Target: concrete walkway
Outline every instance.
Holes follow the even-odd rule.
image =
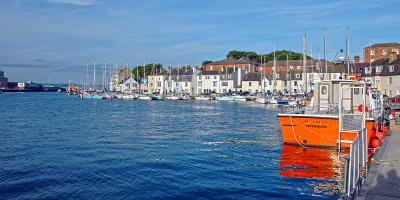
[[[354,197],[358,200],[389,199],[400,199],[400,130],[390,130],[386,135],[383,142],[382,141],[381,147],[377,150],[372,162],[371,162],[367,177],[364,184],[362,186],[359,194]]]

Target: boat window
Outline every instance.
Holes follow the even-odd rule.
[[[354,94],[359,94],[359,88],[354,88]]]
[[[323,94],[327,94],[327,86],[322,86],[321,89],[321,93]]]

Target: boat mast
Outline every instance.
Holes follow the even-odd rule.
[[[86,81],[86,88],[84,89],[88,90],[89,85],[88,82],[88,68],[89,58],[87,61],[87,68]]]
[[[263,55],[261,55],[261,65],[260,76],[260,80],[261,82],[259,83],[263,84],[263,76],[262,78],[263,72]],[[262,84],[261,87],[261,88],[263,96],[264,96],[264,89]]]
[[[289,61],[289,54],[287,54],[287,58],[286,69],[286,75],[285,79],[286,83],[286,91],[288,91],[287,87],[288,79],[287,81],[288,77],[288,73]],[[289,86],[290,84],[292,82],[289,82]],[[290,92],[289,93],[290,95]]]
[[[143,84],[145,86],[146,80],[146,60],[144,60],[144,76],[143,81],[144,79]],[[143,95],[144,93],[144,89],[145,87],[143,87]]]
[[[106,77],[104,78],[105,82],[104,80],[105,84],[104,89],[107,88],[107,69],[106,65],[107,67],[106,63],[106,59],[104,64],[105,66],[104,74],[106,74],[104,76]]]
[[[350,69],[350,57],[349,53],[350,49],[349,38],[349,27],[347,27],[347,53],[346,51],[347,59],[347,78],[348,80]]]
[[[95,86],[96,88],[95,83],[96,85],[95,74],[95,59],[94,62],[94,78],[93,85],[93,89],[95,92]]]
[[[276,76],[276,52],[275,54],[276,48],[276,42],[274,42],[274,56],[273,71],[273,90],[272,90],[275,95]]]
[[[324,79],[325,81],[325,77],[327,76],[328,69],[327,71],[327,66],[326,53],[327,55],[326,46],[326,28],[324,28]]]
[[[289,85],[289,89],[290,95],[292,93],[291,88],[292,83],[291,80],[292,82],[291,77],[292,77],[291,70],[292,65],[291,64],[292,64],[292,60],[291,49],[289,49],[290,64],[289,68],[289,75],[290,73],[289,78],[289,82],[290,80]]]
[[[303,38],[303,78],[302,76],[303,85],[304,89],[303,87],[305,93],[307,93],[307,87],[308,85],[306,71],[306,33],[305,31]]]

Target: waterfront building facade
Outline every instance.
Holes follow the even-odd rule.
[[[8,87],[8,78],[4,76],[4,72],[0,70],[0,89],[4,89]]]
[[[247,73],[250,72],[256,72],[258,67],[260,64],[259,63],[255,61],[251,61],[244,59],[237,60],[237,59],[231,57],[223,60],[210,63],[205,66],[204,71],[215,71],[222,72],[224,68],[242,68],[243,71]]]
[[[380,43],[374,44],[370,46],[363,48],[364,58],[364,62],[367,63],[389,58],[389,54],[393,52],[395,52],[396,56],[400,54],[400,44],[395,42],[392,43]]]
[[[120,87],[121,91],[121,92],[126,93],[135,93],[139,91],[138,88],[139,90],[138,86],[139,86],[137,82],[134,78],[130,78],[128,79],[124,82],[122,83]]]

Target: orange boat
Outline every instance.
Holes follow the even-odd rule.
[[[378,90],[369,88],[365,82],[349,80],[340,80],[338,81],[323,81],[315,83],[314,90],[314,94],[309,105],[300,109],[288,110],[286,113],[278,114],[284,143],[305,146],[310,146],[336,148],[348,148],[352,142],[357,136],[357,132],[367,126],[368,142],[369,145],[372,131],[382,119],[383,111],[382,96]]]

